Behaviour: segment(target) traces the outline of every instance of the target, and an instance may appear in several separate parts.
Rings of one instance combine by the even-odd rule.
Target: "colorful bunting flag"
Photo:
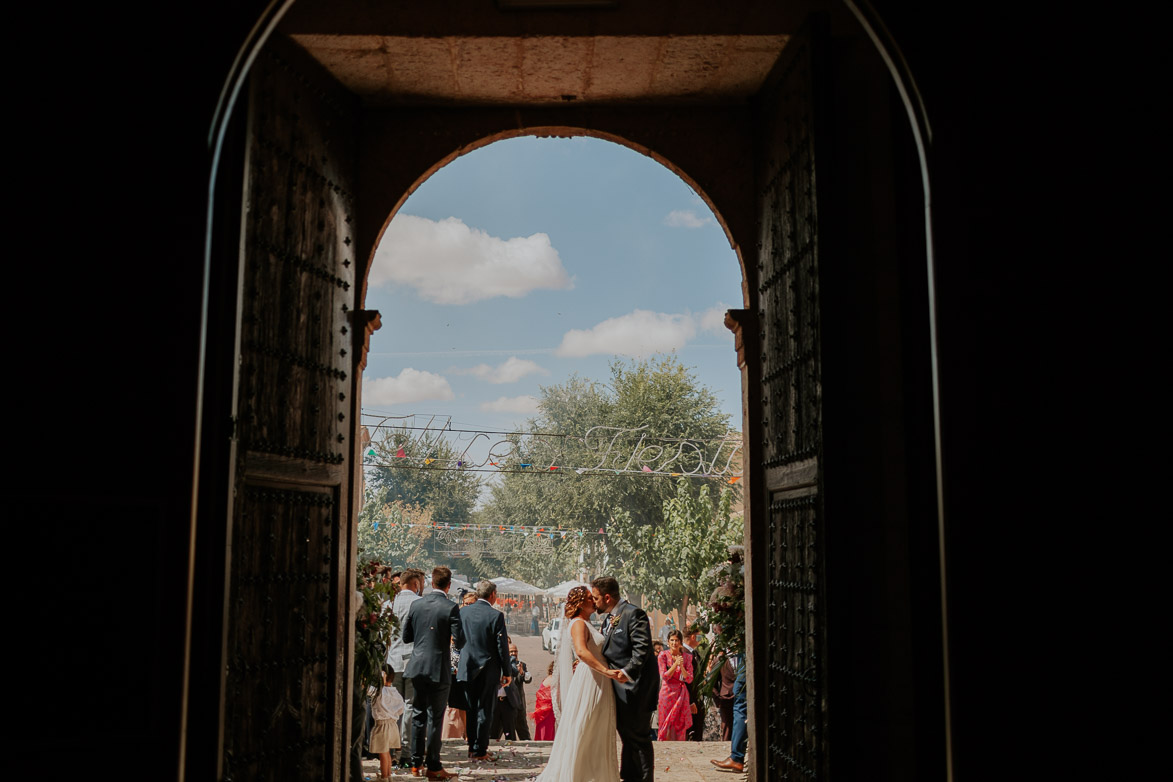
[[[405,458],[406,454],[405,453],[405,449],[401,447],[397,450],[396,454],[396,458]]]

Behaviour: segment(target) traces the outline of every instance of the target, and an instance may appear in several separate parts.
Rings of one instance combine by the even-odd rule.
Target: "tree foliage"
[[[399,569],[411,566],[430,572],[433,558],[431,552],[433,516],[431,509],[407,503],[397,499],[389,502],[390,488],[386,486],[367,490],[367,497],[358,519],[358,548],[364,558],[395,565]]]
[[[488,535],[483,546],[469,555],[473,572],[490,573],[498,572],[540,587],[547,588],[570,578],[577,569],[581,547],[576,535],[572,539],[552,539],[546,536],[510,534]]]
[[[439,433],[413,430],[403,427],[380,428],[372,440],[365,467],[368,487],[360,515],[359,546],[366,549],[368,555],[388,562],[409,563],[429,571],[436,561],[432,524],[467,524],[479,497],[483,482],[476,473],[455,469],[461,456]]]
[[[644,595],[644,605],[667,613],[678,608],[685,617],[689,605],[704,602],[709,596],[701,592],[705,574],[728,557],[729,546],[743,542],[743,521],[741,516],[732,514],[732,491],[722,489],[716,505],[710,500],[710,486],[702,486],[698,492],[693,492],[689,479],[681,478],[676,483],[676,494],[664,502],[662,517],[659,523],[639,524],[626,512],[618,513],[608,528],[610,532],[609,545],[613,554],[619,580],[629,590]]]
[[[577,576],[582,571],[597,575],[613,567],[615,552],[597,530],[610,528],[621,517],[628,530],[662,524],[665,504],[684,492],[693,502],[706,501],[716,513],[720,487],[727,485],[721,478],[690,478],[677,485],[669,479],[630,471],[634,454],[646,458],[666,442],[686,440],[718,442],[730,432],[728,417],[719,411],[719,399],[673,356],[665,359],[612,363],[607,384],[574,376],[562,385],[542,387],[538,415],[528,422],[526,433],[513,438],[500,466],[510,469],[493,488],[491,498],[477,519],[495,525],[529,525],[583,532],[555,540],[517,541],[517,536],[502,536],[506,540],[476,556],[477,565],[547,586]],[[566,467],[592,467],[581,475]]]
[[[467,523],[479,497],[482,481],[476,473],[455,469],[462,455],[438,433],[397,427],[379,429],[372,440],[371,448],[375,453],[374,457],[369,456],[366,468],[369,485],[387,490],[386,501],[427,509],[436,523]]]

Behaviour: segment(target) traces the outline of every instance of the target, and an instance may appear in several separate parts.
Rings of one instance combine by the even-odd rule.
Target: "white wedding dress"
[[[610,679],[583,663],[571,672],[574,655],[570,629],[576,622],[584,622],[589,632],[588,646],[599,660],[603,659],[599,649],[603,636],[579,616],[563,628],[552,691],[557,719],[555,737],[549,762],[537,782],[619,782],[616,742],[616,720],[613,689]]]

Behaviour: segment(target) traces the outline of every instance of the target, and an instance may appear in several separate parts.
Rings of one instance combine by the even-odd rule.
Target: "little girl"
[[[383,686],[377,696],[371,688],[372,706],[372,715],[375,720],[375,726],[371,733],[369,752],[378,755],[380,766],[379,782],[389,782],[392,768],[392,751],[398,753],[401,747],[401,739],[396,719],[406,710],[404,700],[395,687],[388,684],[386,668],[383,672]]]
[[[535,710],[531,715],[535,723],[534,741],[554,741],[556,724],[552,703],[552,694],[551,690],[554,662],[550,662],[548,669],[548,675],[541,684],[535,696]]]

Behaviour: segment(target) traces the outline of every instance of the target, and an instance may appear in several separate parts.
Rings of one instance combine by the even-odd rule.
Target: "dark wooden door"
[[[756,779],[818,779],[827,775],[826,629],[823,523],[821,491],[822,421],[818,203],[816,174],[816,107],[811,36],[792,38],[758,104],[759,208],[759,259],[755,294],[760,356],[760,425],[754,506],[761,517],[754,525],[750,566],[756,605],[753,615],[751,687],[753,692],[756,747],[751,747]]]
[[[239,370],[237,382],[235,484],[227,561],[226,644],[221,768],[223,780],[340,779],[345,772],[349,703],[349,602],[354,590],[350,522],[354,419],[354,277],[353,238],[354,112],[350,97],[288,42],[274,41],[252,68],[249,96],[241,243]]]

